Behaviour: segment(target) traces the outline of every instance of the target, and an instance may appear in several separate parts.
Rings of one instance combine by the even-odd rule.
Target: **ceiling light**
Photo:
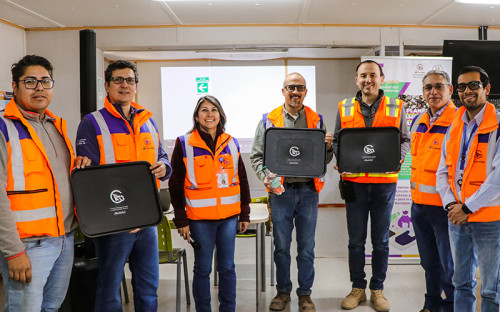
[[[487,4],[500,5],[500,0],[456,0],[454,1],[460,3],[475,4]]]

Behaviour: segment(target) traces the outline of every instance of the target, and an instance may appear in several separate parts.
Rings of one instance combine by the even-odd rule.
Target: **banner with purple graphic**
[[[428,106],[422,95],[422,79],[429,70],[443,70],[451,76],[452,62],[452,57],[375,57],[363,56],[360,60],[374,60],[382,66],[385,77],[384,82],[381,87],[387,96],[403,100],[406,112],[407,126],[411,125],[412,120],[421,112],[426,110]],[[390,256],[389,263],[418,263],[419,257],[413,227],[411,221],[411,191],[410,187],[411,167],[411,154],[408,153],[399,173],[396,196],[391,218],[390,230]],[[366,244],[366,254],[371,258],[371,244]]]
[[[14,95],[13,92],[1,91],[0,92],[0,110],[3,110],[8,102],[12,99]]]

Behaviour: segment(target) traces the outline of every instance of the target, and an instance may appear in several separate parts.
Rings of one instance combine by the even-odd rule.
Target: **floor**
[[[317,311],[343,311],[340,306],[342,299],[350,292],[347,258],[347,233],[345,221],[345,210],[341,208],[321,208],[319,212],[318,224],[316,236],[316,257],[315,261],[316,275],[312,295]],[[385,294],[391,304],[391,311],[419,311],[423,305],[425,287],[424,282],[424,274],[420,265],[405,264],[401,265],[390,264],[385,285]],[[255,274],[255,240],[251,238],[237,238],[235,259],[237,274],[237,303],[236,312],[256,311]],[[171,264],[162,264],[160,268],[159,311],[175,311],[176,266]],[[266,237],[266,271],[267,281],[266,292],[262,293],[262,306],[260,311],[268,311],[267,306],[276,293],[275,287],[270,287],[270,237]],[[174,247],[184,246],[188,251],[188,258],[189,278],[192,279],[193,254],[191,246],[181,239],[178,235],[174,235]],[[181,311],[195,311],[194,301],[191,305],[186,305],[184,288],[182,294]],[[358,312],[375,311],[367,300],[354,310]],[[217,287],[213,286],[211,290],[212,294],[212,310],[217,312]],[[298,301],[296,296],[292,296],[292,301],[285,311],[298,311]],[[297,284],[295,261],[295,255],[292,253],[292,279],[295,288]],[[125,312],[134,311],[133,302],[123,305]],[[129,273],[127,268],[126,272],[130,298],[132,298],[132,289],[130,285]],[[0,289],[0,307],[4,302],[3,289]],[[371,271],[371,267],[367,264],[366,271],[369,278]],[[292,245],[292,250],[297,248]]]

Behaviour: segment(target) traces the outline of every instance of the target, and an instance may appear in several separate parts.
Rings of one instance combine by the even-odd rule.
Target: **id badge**
[[[225,188],[229,187],[228,174],[228,170],[224,169],[218,169],[216,172],[218,188]]]

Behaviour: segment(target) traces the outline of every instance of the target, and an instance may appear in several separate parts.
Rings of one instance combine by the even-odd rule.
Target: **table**
[[[266,286],[265,269],[265,224],[269,219],[269,214],[267,204],[257,203],[250,203],[250,224],[256,224],[257,228],[256,233],[256,307],[258,312],[261,305],[261,293],[265,291]]]

